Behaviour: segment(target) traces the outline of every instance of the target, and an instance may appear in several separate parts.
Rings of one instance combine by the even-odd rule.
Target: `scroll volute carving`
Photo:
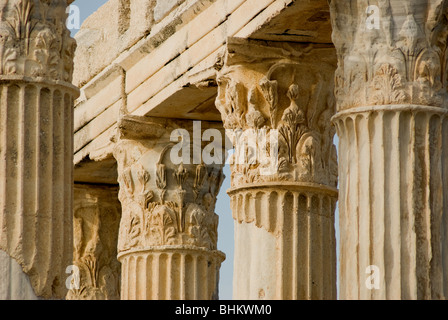
[[[176,245],[216,250],[217,244],[217,237],[218,217],[214,211],[216,200],[222,183],[225,177],[222,171],[222,165],[211,165],[187,163],[174,164],[171,160],[171,151],[175,143],[170,142],[170,133],[177,128],[188,128],[193,122],[178,124],[173,123],[168,125],[164,135],[147,139],[136,140],[134,135],[132,140],[120,139],[115,147],[114,154],[118,163],[120,190],[119,198],[123,206],[123,216],[120,229],[119,246],[119,253],[154,246]],[[127,127],[123,130],[133,130]]]
[[[366,23],[368,16],[366,11],[370,3],[365,0],[330,0],[333,29],[333,40],[338,53],[339,67],[336,73],[336,94],[340,110],[363,106],[394,104],[411,104],[446,107],[447,101],[447,66],[448,2],[444,0],[428,1],[414,1],[386,0],[378,1],[379,29],[368,28]]]
[[[0,23],[0,75],[16,75],[46,78],[71,82],[73,71],[73,58],[77,43],[71,38],[70,33],[65,24],[67,17],[66,10],[67,0],[13,0],[1,2],[0,7],[2,17]]]
[[[232,185],[238,185],[267,181],[299,181],[320,183],[335,187],[337,183],[337,163],[336,149],[333,142],[335,131],[330,122],[335,112],[334,86],[333,77],[336,66],[336,58],[334,50],[324,46],[316,47],[300,45],[282,44],[267,46],[263,43],[230,38],[224,60],[224,65],[218,69],[218,79],[219,89],[216,104],[222,115],[225,128],[231,130],[254,130],[259,133],[266,133],[266,140],[271,142],[271,134],[278,134],[278,171],[271,175],[259,174],[263,164],[237,163],[232,166]],[[263,139],[254,139],[258,150],[266,147],[265,153],[270,155],[269,144],[262,144]],[[240,152],[247,154],[252,152],[249,148]]]

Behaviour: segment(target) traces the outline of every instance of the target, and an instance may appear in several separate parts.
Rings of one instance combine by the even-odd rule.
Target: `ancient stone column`
[[[232,38],[228,40],[226,52],[218,66],[218,80],[219,90],[216,104],[221,113],[227,133],[235,148],[231,167],[232,177],[232,187],[229,192],[235,227],[234,299],[336,299],[336,255],[334,215],[337,198],[337,155],[333,140],[335,132],[329,121],[334,113],[333,77],[336,59],[334,49],[330,46],[287,43],[270,43]]]
[[[409,1],[391,0],[374,2],[365,0],[331,0],[331,9],[334,43],[338,51],[339,65],[336,76],[337,114],[334,119],[340,139],[340,229],[341,239],[340,294],[342,299],[445,299],[448,295],[448,186],[447,57],[447,1]]]
[[[201,143],[202,131],[220,127],[211,123],[201,122],[201,127],[193,132],[193,121],[188,121],[135,117],[126,115],[119,120],[119,128],[114,155],[117,160],[120,186],[119,198],[123,209],[119,234],[118,257],[122,265],[121,293],[124,300],[206,300],[218,298],[218,283],[220,266],[225,258],[224,254],[217,250],[217,237],[218,217],[214,212],[216,198],[223,180],[221,156],[216,163],[204,163],[205,159],[201,159],[201,145],[193,144],[197,137]],[[182,135],[183,151],[178,150],[179,133]],[[223,147],[217,147],[214,154],[218,157]]]
[[[77,267],[78,279],[73,278],[72,287],[67,296],[67,300],[120,300],[120,292],[121,266],[117,259],[118,232],[121,216],[121,205],[118,199],[118,186],[75,184],[74,193],[74,246],[73,265]]]
[[[67,292],[65,284],[66,268],[72,264],[72,197],[73,145],[72,141],[73,125],[73,101],[79,90],[70,84],[73,70],[73,56],[76,45],[65,25],[67,5],[73,1],[58,0],[48,1],[12,0],[0,2],[0,228],[0,299],[64,298]]]

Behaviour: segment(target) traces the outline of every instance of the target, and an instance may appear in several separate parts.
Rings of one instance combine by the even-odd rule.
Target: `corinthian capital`
[[[67,5],[74,1],[60,0],[9,0],[11,1],[0,1],[0,76],[24,76],[71,82],[73,70],[73,58],[76,45],[65,25],[67,17],[66,11]]]
[[[366,0],[330,0],[333,30],[333,41],[337,50],[339,61],[339,67],[336,73],[336,93],[339,111],[364,106],[395,104],[411,104],[443,107],[447,106],[446,92],[447,82],[447,41],[448,29],[447,10],[448,2],[444,0],[421,1],[380,0],[374,2]]]
[[[333,94],[333,78],[336,62],[334,49],[326,45],[309,45],[290,43],[271,43],[232,38],[228,42],[226,51],[218,68],[218,81],[219,89],[216,104],[221,114],[226,129],[256,132],[257,138],[246,146],[241,146],[233,139],[237,153],[249,154],[255,152],[248,150],[256,144],[258,151],[262,151],[271,156],[278,151],[278,164],[276,170],[270,174],[262,174],[263,165],[249,161],[233,165],[232,185],[239,185],[257,182],[277,181],[315,182],[335,187],[337,178],[336,152],[333,143],[334,130],[329,122],[335,110]],[[277,142],[278,150],[273,150],[273,144]],[[260,134],[266,138],[260,139]]]
[[[74,190],[74,238],[73,263],[79,270],[79,283],[71,288],[67,296],[67,300],[120,300],[120,264],[117,260],[117,242],[121,211],[121,207],[117,196],[118,188],[114,186],[110,187],[76,184]]]
[[[192,155],[194,134],[199,134],[202,138],[202,130],[213,128],[213,124],[202,122],[200,132],[193,132],[193,121],[188,121],[135,117],[126,116],[120,122],[120,134],[114,151],[114,155],[118,163],[120,190],[119,198],[122,204],[123,213],[119,239],[119,253],[123,254],[130,250],[141,250],[146,248],[166,246],[180,246],[210,250],[216,250],[218,217],[214,212],[216,199],[223,181],[222,164],[207,165],[200,161],[196,163],[192,158],[183,158],[180,163],[171,157],[178,142],[171,139],[173,132],[182,133],[184,150]]]

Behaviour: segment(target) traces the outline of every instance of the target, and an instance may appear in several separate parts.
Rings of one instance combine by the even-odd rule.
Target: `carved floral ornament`
[[[67,298],[75,300],[98,299],[119,299],[120,277],[120,265],[116,259],[117,250],[116,243],[118,236],[117,232],[120,221],[120,204],[112,197],[116,194],[116,190],[96,190],[90,189],[86,192],[81,188],[77,187],[75,193],[77,194],[74,209],[74,264],[80,269],[80,282],[79,287],[70,290]]]
[[[175,144],[169,142],[169,133],[177,127],[168,125],[163,135],[142,140],[134,139],[130,140],[120,139],[115,147],[114,154],[118,162],[120,190],[119,196],[123,209],[119,240],[119,252],[123,253],[132,249],[141,249],[158,246],[177,245],[215,250],[217,246],[217,230],[219,217],[213,212],[218,194],[225,177],[222,171],[222,165],[186,164],[173,164],[170,159],[169,151]],[[128,126],[125,130],[131,130]]]
[[[16,75],[47,78],[54,80],[61,80],[67,82],[71,82],[73,71],[73,58],[77,43],[71,38],[70,33],[67,29],[65,24],[67,16],[66,12],[67,0],[10,0],[1,2],[0,7],[2,18],[0,22],[0,74],[5,76]]]
[[[367,0],[331,0],[330,5],[332,13],[333,41],[338,52],[339,64],[336,74],[336,95],[338,102],[338,108],[342,110],[360,106],[398,104],[411,104],[441,107],[447,107],[447,87],[448,83],[447,72],[448,2],[444,0],[414,2],[395,0],[382,0],[377,2],[381,14],[379,29],[368,29],[365,22],[365,12],[358,9],[370,6]],[[407,12],[404,16],[392,14],[395,12]]]
[[[217,109],[221,112],[225,128],[232,129],[267,131],[268,135],[278,134],[278,171],[271,176],[260,174],[261,165],[249,163],[233,165],[232,172],[232,185],[238,186],[266,181],[291,181],[314,182],[336,187],[337,181],[337,157],[333,139],[335,130],[330,122],[335,110],[335,104],[333,92],[333,77],[335,66],[335,54],[333,49],[323,46],[316,47],[283,43],[276,45],[238,39],[229,39],[226,52],[218,69],[218,96],[216,100]],[[260,138],[253,142],[260,148],[267,148],[266,153],[272,152],[268,142],[268,147],[259,145]],[[254,151],[249,147],[241,152],[250,153]],[[267,141],[273,141],[268,136]]]

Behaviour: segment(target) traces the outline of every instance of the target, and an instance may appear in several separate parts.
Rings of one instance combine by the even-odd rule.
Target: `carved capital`
[[[221,63],[218,67],[218,82],[219,88],[216,105],[221,114],[226,129],[257,132],[257,138],[251,143],[241,145],[238,141],[233,140],[238,156],[262,151],[271,158],[278,151],[278,161],[274,172],[266,174],[261,171],[266,169],[261,162],[240,161],[232,166],[232,186],[237,187],[248,184],[277,181],[312,182],[336,187],[337,181],[337,164],[336,149],[333,142],[335,131],[329,122],[335,111],[335,104],[333,92],[333,76],[336,65],[335,49],[325,45],[307,45],[291,43],[272,43],[234,38],[230,38]],[[276,142],[278,150],[272,148]],[[255,144],[258,151],[253,151]],[[272,161],[267,165],[272,166]]]
[[[121,206],[118,200],[118,187],[82,185],[76,184],[74,190],[75,197],[74,206],[74,244],[73,257],[74,265],[79,268],[79,285],[68,292],[67,300],[120,300],[120,282],[121,266],[117,259],[117,247],[118,235],[121,213]]]
[[[330,0],[333,31],[333,41],[337,50],[339,65],[336,75],[336,95],[338,102],[338,111],[364,106],[399,104],[408,104],[447,107],[447,41],[448,29],[447,10],[448,2],[444,0],[423,1],[380,0],[373,6],[368,0]]]
[[[12,0],[0,2],[0,78],[7,76],[23,76],[71,82],[73,71],[73,60],[76,44],[75,40],[71,38],[70,33],[65,24],[67,18],[66,7],[73,1],[61,0]]]
[[[114,155],[118,163],[120,190],[119,196],[123,209],[119,240],[119,255],[130,251],[165,246],[182,246],[190,248],[203,248],[216,251],[218,218],[214,211],[217,196],[224,178],[222,164],[210,165],[195,162],[192,157],[188,163],[172,161],[171,152],[178,142],[171,142],[171,134],[177,129],[188,133],[191,138],[190,142],[184,141],[193,155],[193,138],[198,132],[193,133],[193,121],[187,121],[125,116],[119,121],[119,130],[114,151]],[[200,134],[204,130],[214,128],[219,130],[219,124],[202,122]]]

